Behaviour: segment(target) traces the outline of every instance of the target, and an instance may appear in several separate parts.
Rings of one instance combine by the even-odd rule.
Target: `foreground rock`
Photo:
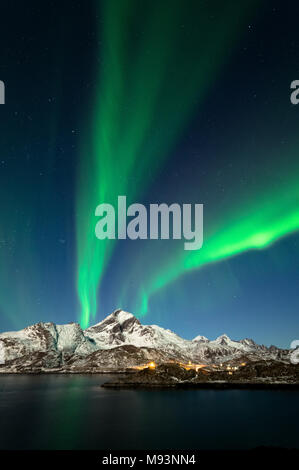
[[[197,371],[192,369],[189,370],[177,364],[165,364],[158,366],[154,369],[146,368],[133,374],[129,374],[107,382],[101,386],[111,388],[180,388],[185,387],[208,388],[292,388],[299,389],[299,365],[285,364],[278,362],[272,361],[270,362],[258,362],[245,365],[240,367],[232,372],[229,370],[216,370],[212,367],[201,368]]]

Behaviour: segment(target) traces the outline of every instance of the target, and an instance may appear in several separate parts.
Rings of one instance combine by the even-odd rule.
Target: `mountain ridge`
[[[252,361],[263,359],[287,361],[289,351],[272,346],[269,348],[263,345],[258,345],[251,339],[246,338],[239,341],[232,340],[225,334],[218,336],[214,341],[200,335],[191,340],[182,338],[171,330],[163,328],[157,325],[143,325],[133,314],[117,309],[100,322],[83,330],[78,323],[72,322],[64,325],[60,325],[49,322],[41,322],[27,327],[20,331],[0,333],[0,351],[2,351],[2,361],[0,360],[0,372],[46,372],[57,370],[64,372],[86,371],[90,372],[117,371],[140,365],[152,360],[161,363],[169,361],[198,363],[207,364],[240,360]]]

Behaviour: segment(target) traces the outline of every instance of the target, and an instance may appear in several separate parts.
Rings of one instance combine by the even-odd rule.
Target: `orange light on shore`
[[[206,365],[204,364],[194,364],[190,361],[189,360],[187,364],[179,362],[178,364],[186,370],[190,370],[192,369],[197,371],[202,368],[206,367]]]
[[[196,372],[207,367],[207,365],[205,364],[194,364],[190,361],[189,360],[187,364],[179,362],[173,361],[169,361],[169,363],[174,364],[176,364],[182,367],[186,370],[196,370]],[[157,366],[157,364],[153,361],[150,362],[142,365],[135,366],[131,366],[131,369],[137,370],[150,369],[154,370]]]
[[[149,363],[148,366],[150,369],[155,369],[156,367],[155,361],[154,363],[153,361]]]

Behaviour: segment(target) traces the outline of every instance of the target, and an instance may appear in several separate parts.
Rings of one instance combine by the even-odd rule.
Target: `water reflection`
[[[248,448],[264,445],[291,447],[299,447],[299,422],[294,418],[299,412],[298,392],[285,391],[205,390],[112,390],[101,388],[101,384],[109,378],[104,376],[80,375],[69,376],[57,375],[42,376],[0,376],[0,449],[159,449],[192,448]]]

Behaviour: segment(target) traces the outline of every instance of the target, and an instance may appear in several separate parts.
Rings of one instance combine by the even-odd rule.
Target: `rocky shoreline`
[[[249,364],[233,372],[226,370],[214,370],[211,368],[204,368],[197,371],[192,369],[189,370],[177,364],[163,364],[154,368],[148,367],[134,373],[120,376],[117,380],[112,380],[104,383],[102,386],[108,388],[173,388],[177,389],[188,388],[197,388],[205,389],[209,388],[218,389],[282,389],[299,390],[299,365],[285,364],[273,361],[269,363],[260,362]]]

